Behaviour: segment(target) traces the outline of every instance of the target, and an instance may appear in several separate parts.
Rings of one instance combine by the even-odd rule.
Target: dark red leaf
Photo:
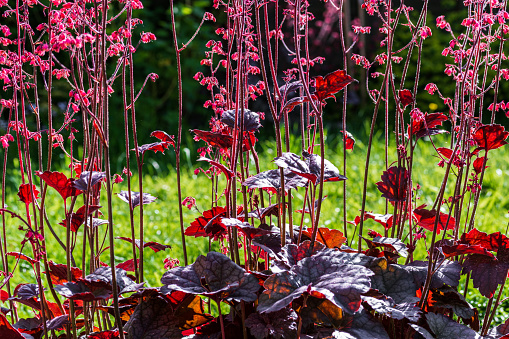
[[[486,249],[479,245],[475,245],[461,244],[455,243],[457,244],[444,244],[440,246],[442,252],[446,258],[467,254],[479,254],[487,256],[494,257],[494,255]]]
[[[198,161],[205,161],[219,169],[222,173],[223,172],[228,180],[234,177],[235,175],[235,173],[228,168],[222,164],[213,160],[211,160],[205,157],[201,157],[196,160]]]
[[[484,164],[485,157],[480,157],[476,159],[475,159],[473,163],[473,168],[477,175],[481,173],[483,169],[483,164]],[[486,168],[489,166],[485,166],[484,168]]]
[[[185,235],[189,236],[200,237],[214,237],[216,240],[225,235],[227,230],[225,226],[221,222],[221,217],[225,216],[226,211],[222,206],[218,206],[206,211],[199,217],[195,219],[185,231]]]
[[[275,338],[297,338],[297,314],[290,308],[285,308],[277,312],[267,313],[262,313],[254,312],[249,315],[245,321],[245,325],[256,339]]]
[[[412,103],[414,101],[412,92],[411,91],[407,89],[403,89],[398,92],[399,100],[403,107],[405,107]]]
[[[206,142],[211,146],[226,149],[231,147],[233,142],[233,138],[231,136],[219,133],[204,131],[195,129],[190,131],[195,134],[195,140],[197,141],[201,139]]]
[[[76,232],[80,229],[79,228],[91,214],[100,209],[103,206],[89,205],[88,208],[87,215],[85,215],[86,211],[86,207],[85,205],[81,207],[74,213],[68,214],[68,218],[70,219],[70,225],[71,231]],[[67,226],[67,221],[68,220],[64,219],[59,224],[65,227]]]
[[[437,210],[427,210],[423,208],[414,209],[414,215],[417,220],[417,225],[429,231],[434,231],[435,220],[437,215]],[[451,216],[449,219],[449,215],[441,212],[438,214],[440,215],[438,224],[437,229],[437,233],[439,234],[441,230],[447,230],[454,229],[455,225],[455,219]]]
[[[4,302],[9,299],[9,294],[4,290],[0,290],[0,301]]]
[[[487,233],[481,232],[474,228],[470,231],[462,235],[460,242],[464,244],[474,245],[478,245],[490,251],[497,251],[501,248],[505,248],[509,247],[509,239],[505,235],[500,232],[493,233],[488,235]]]
[[[317,76],[315,79],[315,92],[313,93],[320,102],[330,97],[334,97],[334,94],[341,90],[349,84],[355,80],[350,76],[343,70],[337,70],[333,72],[326,75],[325,78],[321,76]]]
[[[409,176],[407,169],[403,167],[398,167],[392,166],[386,171],[384,171],[381,177],[382,181],[376,183],[379,190],[382,194],[382,197],[386,198],[390,201],[398,202],[406,200],[407,189]]]
[[[62,197],[65,201],[69,197],[78,195],[82,193],[81,191],[77,189],[73,186],[74,178],[68,178],[63,174],[59,172],[53,172],[47,171],[43,172],[37,171],[36,173],[41,179],[45,181],[47,185],[54,188]]]
[[[509,136],[509,132],[505,131],[504,127],[497,124],[491,125],[484,125],[480,127],[474,132],[473,137],[474,140],[480,149],[489,150],[496,149],[508,143],[504,140]]]
[[[33,202],[32,195],[32,190],[34,195],[37,200],[39,198],[38,194],[41,193],[37,190],[35,185],[32,185],[32,189],[31,189],[30,188],[30,184],[26,183],[28,184],[22,184],[19,186],[19,190],[17,194],[21,201],[26,204]]]
[[[167,134],[167,133],[163,131],[157,130],[158,131],[153,131],[150,135],[151,137],[155,137],[162,141],[162,142],[166,142],[170,144],[175,147],[175,143],[174,136],[171,136]]]
[[[291,99],[286,102],[282,110],[283,111],[288,110],[286,111],[290,112],[297,106],[304,103],[305,102],[309,102],[309,98],[306,96],[302,97],[296,97]]]
[[[119,331],[117,330],[106,330],[108,331],[95,332],[91,333],[86,337],[89,339],[116,339],[120,338]]]
[[[369,212],[365,212],[364,216],[364,220],[368,219],[372,219],[376,222],[380,224],[386,229],[390,229],[393,225],[393,215],[391,214],[384,214],[386,215],[377,214]],[[359,216],[359,220],[360,222],[360,218]]]
[[[0,338],[19,339],[24,339],[24,337],[15,329],[12,326],[7,320],[4,314],[0,312]]]
[[[133,209],[141,204],[141,202],[145,205],[154,202],[157,198],[147,193],[143,193],[143,202],[140,198],[140,193],[138,192],[131,191],[131,195],[132,207]],[[127,203],[129,203],[129,192],[127,191],[122,191],[116,195],[122,200]]]
[[[496,258],[478,254],[470,254],[463,263],[463,273],[465,274],[471,272],[474,287],[478,288],[480,293],[487,298],[491,298],[497,289],[498,285],[504,282],[507,276],[509,267],[509,263],[501,261]]]
[[[319,227],[317,233],[316,237],[316,241],[317,241],[323,244],[328,248],[332,248],[339,247],[346,242],[346,238],[341,231],[335,229],[331,229],[324,227]],[[311,240],[312,236],[312,230],[313,229],[309,228],[302,232],[302,234],[308,236]]]
[[[19,259],[24,260],[28,262],[32,265],[33,265],[38,261],[31,258],[30,257],[19,252],[9,252],[5,254],[11,256],[12,256]]]
[[[61,315],[50,320],[46,323],[48,331],[49,330],[53,330],[60,331],[64,330],[66,325],[70,324],[69,316],[67,315]]]
[[[429,136],[446,132],[446,131],[436,129],[435,127],[443,125],[441,124],[448,119],[446,115],[442,113],[425,113],[424,119],[420,120],[412,120],[412,124],[409,128],[408,133],[414,136],[418,139],[425,136]]]
[[[57,264],[50,260],[48,264],[49,268],[49,273],[51,280],[54,285],[60,285],[68,281],[67,276],[67,266],[63,264]],[[72,279],[71,281],[76,281],[82,277],[82,270],[76,267],[71,267],[71,271]]]
[[[229,227],[235,227],[249,239],[251,240],[254,238],[264,235],[270,234],[271,231],[260,228],[256,228],[250,224],[246,222],[242,222],[242,221],[236,218],[222,218],[221,222],[224,226]]]
[[[164,154],[164,150],[168,149],[170,143],[162,141],[163,142],[157,142],[138,146],[138,151],[143,154],[147,151],[152,151],[155,153],[160,152]],[[132,149],[133,152],[137,149]]]
[[[165,245],[155,242],[151,241],[153,242],[145,242],[143,247],[145,248],[148,247],[152,249],[155,252],[163,251],[172,247],[169,245]],[[133,242],[131,238],[123,237],[116,237],[116,239],[118,239],[126,241],[130,243],[132,243]],[[135,245],[139,250],[140,246],[140,240],[136,238],[135,243]]]
[[[116,268],[120,268],[126,271],[134,272],[135,270],[134,259],[130,259],[126,261],[115,266]],[[137,263],[139,267],[139,259],[137,259]]]
[[[310,240],[305,240],[298,245],[294,244],[288,244],[283,247],[278,255],[274,258],[273,262],[273,266],[280,270],[288,271],[300,261],[305,258],[311,257],[324,249],[326,247],[320,243],[315,243],[312,249]]]

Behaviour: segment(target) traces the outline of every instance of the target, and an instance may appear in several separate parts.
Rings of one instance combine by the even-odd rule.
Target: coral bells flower
[[[192,197],[187,197],[182,201],[182,205],[187,207],[190,211],[191,208],[196,206],[196,199]]]
[[[142,32],[141,35],[141,41],[144,43],[148,43],[152,41],[156,40],[156,37],[153,33],[149,32]]]
[[[180,262],[178,259],[170,258],[172,257],[168,257],[164,259],[164,268],[167,270],[172,269],[178,266],[179,266]]]

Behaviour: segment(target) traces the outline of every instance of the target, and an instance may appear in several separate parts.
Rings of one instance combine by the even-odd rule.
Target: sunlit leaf
[[[412,92],[411,91],[407,89],[403,89],[398,92],[399,100],[402,106],[405,107],[409,105],[414,101]]]
[[[131,191],[131,196],[132,208],[138,207],[141,203],[141,202],[145,205],[154,202],[157,198],[147,193],[143,193],[143,201],[141,201],[140,197],[140,193],[138,192]],[[129,203],[129,192],[127,191],[122,191],[116,195],[122,200],[127,203]]]
[[[321,173],[321,157],[315,154],[311,154],[307,152],[303,152],[304,162],[297,154],[286,152],[282,156],[274,158],[274,162],[279,166],[289,170],[309,180],[315,184],[319,181]],[[339,170],[328,160],[324,159],[324,182],[329,181],[338,181],[348,179],[344,176],[339,174]]]
[[[346,238],[341,231],[335,229],[331,229],[324,227],[319,227],[317,231],[316,240],[317,241],[325,245],[326,247],[331,248],[339,247],[346,242]],[[311,240],[312,236],[312,230],[313,229],[309,228],[302,232],[302,234],[308,236]]]
[[[403,257],[407,257],[408,253],[406,245],[400,240],[396,238],[389,238],[377,236],[371,240],[364,238],[363,239],[367,242],[370,247],[385,247],[390,249],[394,251],[399,255]]]
[[[275,193],[281,189],[281,178],[279,170],[268,170],[252,176],[245,180],[242,184],[250,189],[256,188],[271,189]],[[307,180],[301,176],[294,173],[286,169],[284,172],[285,190],[294,189],[298,187],[303,187],[307,184]]]
[[[150,134],[151,137],[155,137],[162,141],[162,142],[166,142],[170,144],[175,147],[175,143],[174,136],[171,136],[166,133],[166,132],[158,130],[154,131]]]
[[[70,227],[72,232],[76,232],[80,229],[79,228],[91,214],[100,209],[103,206],[89,205],[87,210],[85,205],[81,207],[74,213],[72,213],[68,214],[68,219],[70,219],[69,224],[70,222]],[[68,220],[64,219],[59,224],[65,227],[67,226],[67,221]]]
[[[206,256],[200,255],[193,264],[185,267],[176,267],[165,273],[160,281],[165,285],[161,291],[181,291],[186,293],[197,294],[223,299],[240,301],[241,300],[249,302],[256,300],[258,291],[260,287],[257,278],[236,264],[223,254],[215,252],[209,252]]]
[[[225,235],[227,230],[225,226],[221,222],[221,218],[226,215],[226,210],[220,206],[216,206],[211,209],[206,211],[199,217],[194,220],[186,229],[184,234],[188,236],[201,237],[214,237],[216,240]]]
[[[60,285],[68,281],[67,276],[67,265],[61,264],[57,264],[50,260],[48,264],[49,268],[49,273],[51,280],[54,285]],[[82,277],[82,270],[76,267],[71,267],[71,280],[76,281]]]
[[[54,188],[62,197],[65,201],[69,197],[78,195],[82,193],[81,191],[77,189],[73,186],[74,178],[68,178],[63,174],[59,172],[55,172],[45,171],[46,172],[35,171],[36,175],[40,177],[44,181],[45,181],[47,185]]]
[[[413,211],[415,216],[417,220],[417,225],[429,231],[433,231],[436,220],[437,212],[435,209],[429,210],[422,208],[418,208]],[[439,211],[439,215],[440,215],[437,227],[437,234],[439,234],[441,230],[450,230],[455,228],[455,218]]]
[[[155,252],[163,251],[169,248],[171,248],[171,245],[167,245],[161,244],[157,242],[145,242],[143,246],[143,248],[149,247],[150,248]],[[125,237],[116,237],[116,239],[118,239],[126,241],[130,243],[132,243],[133,242],[131,238]],[[136,239],[135,242],[136,247],[139,249],[141,243],[139,239]]]
[[[90,188],[91,188],[98,183],[107,176],[105,172],[94,171],[90,172],[88,171],[84,171],[80,173],[80,178],[74,181],[72,184],[76,189],[83,191],[87,191],[89,183],[90,181]]]
[[[352,314],[358,310],[361,302],[360,295],[368,291],[370,287],[370,277],[374,273],[362,266],[346,264],[330,260],[325,256],[316,255],[301,260],[288,271],[273,274],[264,283],[265,290],[259,298],[258,312],[274,312],[287,306],[294,300],[298,298],[304,293],[315,295],[320,294],[347,313]]]
[[[40,193],[37,189],[35,185],[32,185],[32,188],[30,188],[30,184],[26,183],[28,184],[21,184],[19,187],[18,193],[17,194],[20,200],[21,201],[26,204],[33,202],[32,195],[32,190],[34,195],[36,200],[39,198],[38,194]]]
[[[491,125],[484,125],[480,127],[474,132],[472,137],[475,142],[478,146],[478,149],[489,150],[496,149],[508,143],[505,141],[509,135],[509,132],[505,131],[504,127],[500,125],[496,124]]]
[[[189,130],[195,134],[195,140],[197,141],[201,139],[210,145],[210,146],[217,147],[224,149],[227,149],[231,147],[233,142],[233,138],[231,136],[219,133],[204,131],[195,129],[193,130]]]
[[[435,135],[438,134],[445,133],[448,131],[438,129],[435,127],[441,126],[444,121],[448,120],[447,116],[442,113],[425,113],[424,118],[420,120],[412,120],[412,124],[413,125],[409,126],[408,133],[414,136],[418,139],[422,137]]]
[[[313,93],[320,102],[330,97],[334,97],[334,93],[335,94],[340,91],[349,84],[355,80],[343,70],[337,70],[328,74],[324,77],[320,76],[315,77],[315,92]]]
[[[201,157],[196,160],[198,161],[205,161],[219,169],[222,173],[224,173],[227,179],[230,179],[235,176],[235,173],[228,168],[222,164],[218,162],[211,160],[205,157]]]

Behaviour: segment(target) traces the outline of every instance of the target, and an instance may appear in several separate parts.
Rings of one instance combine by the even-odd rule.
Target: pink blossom
[[[156,40],[156,37],[153,33],[149,32],[142,32],[141,35],[141,41],[144,43],[148,43],[152,41]]]

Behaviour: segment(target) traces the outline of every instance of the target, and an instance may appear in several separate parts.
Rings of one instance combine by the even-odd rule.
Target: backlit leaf
[[[184,234],[188,236],[201,237],[214,237],[216,240],[225,235],[227,230],[225,226],[221,222],[221,218],[226,215],[226,210],[220,206],[216,206],[209,210],[205,211],[202,215],[194,220],[186,229]]]
[[[223,254],[215,252],[209,252],[206,256],[200,255],[193,264],[185,267],[176,267],[165,273],[161,279],[161,281],[164,285],[161,291],[181,291],[186,293],[197,294],[229,300],[234,300],[238,301],[243,300],[249,302],[256,300],[258,291],[260,287],[257,278],[253,275],[248,273],[242,268],[236,264]]]
[[[462,235],[460,242],[464,244],[473,245],[478,245],[490,251],[496,251],[502,247],[509,247],[509,238],[500,232],[493,233],[488,235],[487,233],[479,231],[475,228],[470,231]]]
[[[144,248],[148,247],[157,253],[157,252],[167,250],[165,249],[171,248],[171,245],[167,245],[161,244],[157,242],[151,242],[153,241],[149,242],[145,242],[143,246]],[[116,237],[116,239],[118,239],[126,241],[131,243],[133,242],[131,238],[123,237]],[[141,243],[139,239],[136,239],[135,242],[136,247],[139,249]]]
[[[41,193],[37,190],[35,185],[32,185],[32,188],[30,188],[30,184],[26,183],[28,184],[20,184],[19,189],[17,194],[19,198],[22,202],[27,204],[32,202],[33,201],[32,196],[32,190],[36,199],[40,198],[39,197],[38,194]]]
[[[222,218],[221,223],[227,227],[235,227],[250,240],[254,238],[269,234],[272,232],[261,228],[257,228],[246,222],[243,222],[236,218]]]
[[[444,121],[448,120],[447,116],[442,113],[425,113],[424,118],[420,120],[412,119],[412,124],[413,125],[409,126],[408,133],[414,136],[418,139],[425,136],[429,136],[443,133],[447,132],[444,130],[440,130],[435,127],[441,126]]]
[[[349,84],[355,80],[343,70],[337,70],[328,74],[324,77],[320,76],[315,77],[315,92],[313,93],[320,102],[330,97],[334,97],[334,93],[335,94],[340,91]]]
[[[139,145],[138,148],[138,152],[142,154],[143,154],[147,151],[152,151],[155,153],[160,152],[164,154],[164,151],[169,148],[170,143],[161,141],[162,142],[156,142],[147,144]],[[134,149],[130,149],[133,151],[136,151],[135,147]]]
[[[403,167],[399,167],[391,166],[388,170],[384,171],[381,177],[381,181],[376,183],[379,190],[382,194],[382,196],[390,201],[398,202],[406,200],[407,189],[409,177],[407,169]]]
[[[285,307],[305,293],[313,295],[322,295],[337,306],[342,308],[347,313],[352,314],[358,310],[361,302],[360,295],[368,291],[370,287],[370,278],[374,274],[370,270],[358,265],[343,264],[337,261],[329,260],[327,256],[317,255],[305,258],[300,261],[288,271],[273,274],[264,283],[265,290],[259,298],[258,312],[274,312]]]
[[[74,213],[72,213],[68,214],[68,219],[70,219],[69,224],[70,222],[70,227],[72,232],[76,232],[80,229],[79,228],[91,214],[100,209],[103,206],[89,205],[87,210],[85,205],[81,207]],[[67,221],[68,220],[64,219],[59,224],[65,227],[67,226]]]
[[[305,258],[309,257],[321,251],[324,247],[322,244],[318,243],[315,244],[311,250],[311,243],[308,239],[298,245],[294,244],[288,244],[283,247],[280,252],[275,258],[272,263],[274,267],[273,268],[273,272],[285,271],[289,270],[294,266],[300,261]]]
[[[476,143],[478,145],[478,149],[489,150],[495,149],[507,144],[506,140],[509,135],[509,132],[505,131],[504,127],[500,125],[496,124],[490,125],[484,125],[478,128],[473,134],[473,139]]]
[[[171,136],[166,133],[166,132],[158,130],[154,131],[150,134],[151,137],[155,137],[162,141],[162,142],[166,142],[170,144],[175,147],[175,143],[174,136]]]
[[[197,141],[201,139],[210,145],[210,146],[217,147],[224,149],[227,149],[231,147],[233,142],[233,138],[231,136],[219,133],[204,131],[195,129],[193,130],[189,130],[195,134],[195,140]]]
[[[50,260],[48,264],[49,268],[49,273],[51,280],[54,285],[59,285],[68,282],[67,277],[67,265],[61,264],[57,264]],[[82,277],[82,270],[76,267],[71,267],[72,281],[76,281]]]
[[[74,178],[68,178],[63,174],[59,172],[54,172],[46,171],[44,172],[36,171],[36,175],[40,177],[44,181],[45,181],[47,185],[54,188],[62,197],[65,201],[69,197],[78,195],[82,193],[81,191],[77,189],[73,186]]]
[[[346,143],[346,150],[353,150],[356,141],[352,134],[350,132],[346,131],[345,132],[343,138],[345,139]]]
[[[0,312],[0,338],[19,339],[24,339],[24,338],[20,333],[20,332],[13,328],[11,324],[9,323],[4,314]]]
[[[411,91],[407,89],[403,89],[398,92],[399,100],[402,106],[405,107],[412,103],[414,101],[412,92]]]
[[[335,229],[331,229],[324,227],[319,227],[317,233],[316,237],[316,241],[317,241],[325,245],[326,247],[331,248],[339,247],[346,242],[346,238],[341,231]],[[302,234],[308,236],[311,240],[312,236],[312,230],[313,229],[309,228],[302,232]]]
[[[205,161],[219,169],[220,171],[224,173],[227,179],[230,179],[235,176],[235,173],[228,168],[222,164],[218,162],[211,160],[205,157],[201,157],[196,160],[198,161]]]
[[[417,220],[417,225],[429,231],[433,231],[437,215],[437,211],[433,209],[429,210],[422,208],[418,208],[413,211],[415,216]],[[440,215],[437,227],[437,233],[438,235],[442,229],[450,230],[455,228],[455,218],[439,211],[439,215]]]

